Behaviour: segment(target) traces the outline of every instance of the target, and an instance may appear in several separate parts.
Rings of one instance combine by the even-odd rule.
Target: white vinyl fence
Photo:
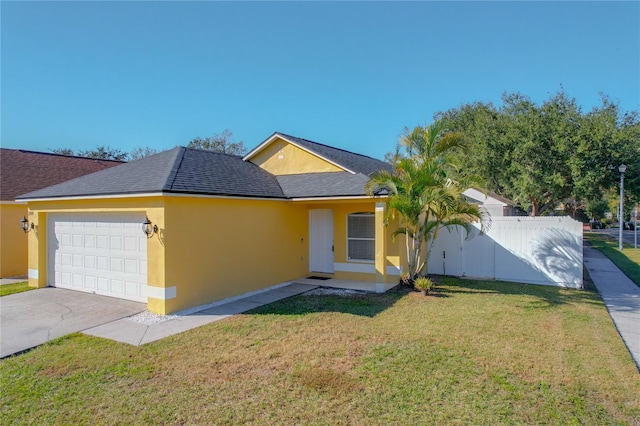
[[[582,288],[583,278],[582,224],[568,217],[497,217],[492,219],[489,229],[481,236],[479,232],[480,225],[476,224],[471,238],[467,239],[466,231],[461,227],[450,232],[445,229],[441,229],[431,249],[427,273],[547,285],[575,288]]]

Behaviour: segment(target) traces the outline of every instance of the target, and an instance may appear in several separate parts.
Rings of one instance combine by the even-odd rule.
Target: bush
[[[415,288],[418,290],[425,292],[425,294],[428,294],[431,290],[433,288],[434,284],[432,280],[426,277],[422,276],[415,279],[414,284]]]

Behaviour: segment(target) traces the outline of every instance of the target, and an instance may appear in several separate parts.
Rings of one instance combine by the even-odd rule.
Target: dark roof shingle
[[[354,172],[311,173],[276,177],[258,166],[238,156],[182,147],[178,147],[137,161],[127,163],[86,176],[21,195],[18,199],[27,199],[158,193],[176,193],[287,199],[292,198],[345,196],[365,196],[364,187],[370,174],[391,166],[379,160],[291,136],[280,134],[291,141]]]
[[[178,147],[137,161],[124,164],[117,167],[26,194],[20,197],[26,199],[106,195],[155,193],[159,192],[264,197],[284,197],[275,177],[252,163],[243,161],[241,157],[182,147]]]
[[[315,173],[288,175],[283,175],[276,177],[284,194],[289,198],[336,197],[345,196],[360,196],[364,195],[364,187],[369,178],[360,173],[353,174],[346,172],[334,172],[330,173]]]
[[[120,165],[122,161],[104,160],[23,150],[0,148],[0,199],[4,201],[13,201],[17,196],[79,177]]]

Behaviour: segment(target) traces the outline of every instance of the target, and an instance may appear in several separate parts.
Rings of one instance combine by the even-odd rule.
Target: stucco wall
[[[333,213],[335,250],[334,261],[338,266],[333,276],[340,279],[379,281],[384,270],[383,283],[397,283],[399,274],[399,266],[404,259],[402,237],[393,242],[391,234],[398,226],[380,227],[386,246],[381,263],[348,262],[347,257],[347,216],[352,213],[375,212],[375,200],[353,201],[299,202],[178,196],[158,196],[150,197],[30,202],[27,216],[37,227],[25,237],[29,240],[29,284],[37,288],[48,285],[47,268],[47,216],[52,213],[80,213],[143,212],[158,229],[158,233],[147,240],[148,310],[164,314],[240,295],[306,276],[309,272],[309,209],[318,208],[331,209]],[[354,267],[365,267],[366,272],[353,272]]]
[[[27,275],[27,246],[28,236],[24,234],[20,227],[20,220],[27,215],[27,208],[26,204],[5,203],[0,203],[0,278],[2,278]]]
[[[338,172],[343,170],[319,157],[301,149],[279,138],[278,138],[250,159],[250,161],[271,173],[275,175],[284,175],[306,173],[333,172]]]
[[[253,291],[305,276],[308,270],[308,222],[306,206],[279,201],[174,197],[168,197],[166,201],[165,220],[166,228],[163,232],[163,239],[166,249],[166,285],[177,287],[176,298],[166,301],[166,311],[170,312],[208,303]]]

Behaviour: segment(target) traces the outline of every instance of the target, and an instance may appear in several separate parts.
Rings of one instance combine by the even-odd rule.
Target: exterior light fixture
[[[624,200],[624,173],[626,172],[627,166],[623,164],[619,166],[620,178],[620,200],[619,223],[619,250],[623,251],[623,233],[624,223],[623,218],[624,218],[623,214]]]
[[[29,221],[25,218],[27,217],[23,217],[20,221],[21,229],[22,229],[24,233],[26,233],[33,229],[34,229],[34,223],[29,223]]]
[[[143,221],[142,228],[143,232],[147,235],[147,238],[151,238],[154,234],[158,232],[158,228],[156,224],[152,225],[151,221],[146,216],[144,223]]]

